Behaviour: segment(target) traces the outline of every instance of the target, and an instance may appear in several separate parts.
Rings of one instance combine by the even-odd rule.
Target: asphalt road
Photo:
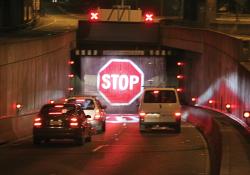
[[[141,134],[138,128],[138,123],[131,123],[122,122],[118,123],[107,123],[107,132],[93,136],[92,141],[82,146],[78,146],[69,140],[56,141],[38,146],[34,146],[30,138],[6,145],[0,146],[0,166],[1,174],[8,175],[79,175],[77,174],[86,175],[107,175],[105,174],[120,175],[134,174],[139,175],[147,174],[164,175],[200,175],[209,173],[209,157],[206,143],[197,129],[190,124],[184,122],[182,126],[182,132],[178,134],[171,130],[159,131],[154,131]]]

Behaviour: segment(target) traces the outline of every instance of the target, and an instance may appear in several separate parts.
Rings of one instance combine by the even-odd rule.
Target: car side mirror
[[[91,118],[91,116],[89,115],[85,115],[86,118]]]

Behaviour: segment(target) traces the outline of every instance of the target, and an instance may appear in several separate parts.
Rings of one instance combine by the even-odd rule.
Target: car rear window
[[[43,115],[58,115],[67,114],[71,113],[75,111],[76,107],[72,105],[62,104],[58,105],[56,104],[54,105],[47,105],[42,108],[40,112]]]
[[[144,98],[144,103],[176,103],[176,98],[175,91],[171,90],[147,90],[149,91],[145,91]]]
[[[83,110],[93,110],[95,107],[94,101],[91,99],[69,99],[67,103],[72,103],[79,104]]]

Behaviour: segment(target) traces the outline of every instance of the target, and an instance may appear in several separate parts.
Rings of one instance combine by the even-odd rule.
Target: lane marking
[[[96,148],[92,150],[92,152],[96,152],[104,147],[108,146],[110,145],[101,145]]]

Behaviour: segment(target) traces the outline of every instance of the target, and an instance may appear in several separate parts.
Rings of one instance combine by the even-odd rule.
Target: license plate
[[[49,124],[54,126],[55,125],[59,126],[62,125],[62,121],[58,120],[52,120],[49,122],[51,123]]]

